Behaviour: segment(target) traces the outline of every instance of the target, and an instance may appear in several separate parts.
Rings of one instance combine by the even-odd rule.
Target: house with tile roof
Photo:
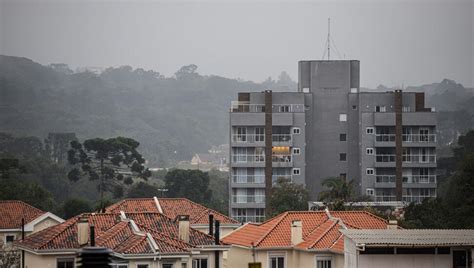
[[[155,212],[162,213],[171,218],[175,218],[179,215],[189,215],[191,227],[202,232],[207,233],[209,232],[209,215],[212,214],[214,219],[220,221],[221,236],[223,237],[242,225],[239,222],[223,214],[185,198],[154,198],[143,198],[125,199],[109,206],[104,210],[109,213],[118,213],[122,211],[127,213],[136,212]]]
[[[379,230],[368,230],[348,229],[341,231],[344,235],[345,268],[370,268],[374,267],[381,268],[404,267],[408,268],[427,267],[442,268],[447,267],[464,268],[473,267],[474,259],[474,230],[424,229],[401,229]]]
[[[344,267],[344,237],[340,230],[351,229],[385,229],[391,227],[387,221],[372,214],[364,211],[290,211],[279,215],[262,223],[248,223],[222,239],[226,243],[232,245],[224,261],[225,267],[246,267],[251,263],[256,263],[262,265],[259,267],[278,268],[304,267],[313,268],[340,268]]]
[[[77,256],[81,249],[90,245],[92,238],[90,234],[94,234],[95,246],[108,248],[113,251],[113,268],[144,268],[161,267],[165,268],[180,267],[214,267],[216,259],[221,263],[223,254],[229,248],[214,237],[196,230],[189,225],[189,216],[179,215],[176,219],[172,219],[158,212],[123,212],[119,213],[85,213],[59,224],[35,233],[16,243],[17,247],[25,251],[25,267],[29,268],[44,267],[74,267]]]
[[[24,230],[26,236],[42,230],[48,227],[64,222],[64,220],[57,216],[49,212],[46,212],[32,206],[22,201],[16,200],[5,200],[0,202],[0,245],[8,245],[22,236],[22,221],[24,224]]]

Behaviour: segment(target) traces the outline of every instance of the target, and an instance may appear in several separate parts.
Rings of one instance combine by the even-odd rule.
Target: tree
[[[176,79],[181,80],[186,79],[190,79],[198,77],[198,73],[196,71],[198,67],[198,66],[194,64],[190,64],[182,67],[175,73]]]
[[[208,204],[212,197],[212,192],[209,188],[209,177],[208,173],[203,172],[199,170],[190,170],[174,169],[166,174],[165,179],[165,186],[168,190],[167,195],[169,197],[184,197],[189,199],[195,202],[203,204]]]
[[[98,189],[102,203],[104,200],[104,192],[112,190],[114,186],[121,183],[130,184],[132,181],[131,176],[139,177],[146,180],[151,175],[148,169],[144,166],[145,160],[137,150],[140,143],[130,138],[119,137],[115,138],[105,139],[98,138],[86,140],[83,145],[76,141],[71,141],[71,148],[68,152],[68,162],[76,167],[71,170],[68,175],[69,179],[73,181],[78,181],[81,177],[85,176],[92,180],[99,180]]]
[[[154,186],[144,182],[140,182],[131,187],[127,195],[128,198],[148,198],[152,197],[159,196],[159,192],[157,188],[157,187]]]
[[[286,211],[303,211],[308,209],[308,193],[304,186],[299,184],[295,184],[288,179],[282,178],[278,178],[276,184],[272,188],[272,194],[270,198],[270,205],[272,209],[272,213],[276,215]]]
[[[319,199],[328,203],[330,210],[345,210],[345,206],[344,206],[346,202],[355,201],[356,197],[355,192],[354,180],[347,182],[345,178],[341,177],[331,177],[326,179],[322,181],[322,186],[328,189],[319,193]]]
[[[35,182],[27,182],[21,181],[14,179],[9,179],[7,180],[0,180],[0,200],[20,200],[33,205],[43,210],[47,211],[51,211],[54,207],[55,204],[53,199],[51,193],[39,185]]]
[[[63,216],[67,219],[85,212],[91,212],[92,210],[91,204],[86,200],[85,199],[77,198],[72,198],[70,199],[69,199],[63,203],[62,208]]]

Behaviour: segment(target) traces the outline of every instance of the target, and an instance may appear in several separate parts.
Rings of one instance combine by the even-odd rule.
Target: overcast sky
[[[473,86],[474,44],[473,24],[474,0],[428,0],[398,1],[384,0],[362,1],[323,1],[301,2],[248,1],[236,2],[227,0],[218,2],[146,1],[92,1],[0,0],[0,53],[5,55],[24,56],[42,64],[66,63],[73,67],[84,66],[96,66],[103,67],[127,65],[155,70],[168,76],[184,65],[194,63],[201,74],[212,74],[258,81],[262,81],[269,76],[276,78],[283,69],[296,81],[298,60],[322,58],[327,35],[327,18],[331,17],[331,33],[342,58],[361,60],[361,84],[366,87],[411,85],[438,82],[445,78],[453,79],[467,86]],[[332,59],[340,59],[334,48],[331,53]]]

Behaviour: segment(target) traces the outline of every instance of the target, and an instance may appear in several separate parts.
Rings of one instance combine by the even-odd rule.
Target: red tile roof
[[[343,235],[339,230],[340,228],[363,229],[387,229],[387,221],[372,214],[364,211],[350,211],[332,212],[318,211],[307,211],[303,212],[287,212],[279,215],[261,224],[248,223],[227,236],[222,241],[228,244],[233,244],[250,247],[254,246],[258,248],[293,247],[308,250],[331,250],[343,253],[344,243]],[[302,223],[303,242],[296,245],[291,245],[291,222],[299,219]]]
[[[4,201],[0,201],[0,229],[17,229],[21,228],[22,218],[24,218],[26,224],[32,221],[45,213],[45,212],[26,203],[22,201],[14,200],[8,200]]]
[[[213,214],[215,219],[219,220],[221,224],[238,224],[240,223],[223,214],[185,198],[159,198],[158,201],[163,213],[167,216],[173,219],[180,215],[190,215],[190,224],[209,224],[209,214]],[[153,198],[138,198],[136,199],[126,199],[118,202],[106,208],[106,212],[112,213],[116,213],[123,211],[127,213],[136,212],[160,212]]]
[[[121,219],[120,214],[114,213],[92,214],[82,214],[63,223],[43,230],[26,237],[23,241],[17,242],[20,246],[38,251],[45,250],[68,250],[80,248],[77,238],[77,224],[80,217],[87,217],[89,225],[95,225],[96,241],[96,246],[100,246],[111,248],[114,252],[122,254],[152,254],[154,251],[152,243],[147,236],[148,232],[155,242],[161,254],[169,254],[189,252],[189,248],[194,248],[214,244],[214,238],[196,230],[190,228],[190,240],[188,244],[178,238],[178,223],[171,219],[159,213],[130,213],[126,214],[127,219]],[[131,221],[134,221],[139,230],[134,230]]]

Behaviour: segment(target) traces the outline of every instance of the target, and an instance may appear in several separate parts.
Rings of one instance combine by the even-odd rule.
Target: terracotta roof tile
[[[164,214],[174,220],[179,215],[190,215],[190,224],[209,224],[209,220],[208,218],[209,214],[213,214],[215,219],[219,220],[223,224],[238,224],[240,223],[223,214],[185,198],[159,198],[158,200]],[[138,212],[159,212],[158,208],[153,198],[138,198],[136,199],[126,199],[116,203],[106,208],[106,212],[113,213],[119,213],[121,210],[127,213]]]
[[[87,217],[89,224],[95,226],[96,240],[96,245],[111,248],[114,252],[122,254],[150,254],[154,252],[146,235],[147,232],[153,237],[158,247],[158,251],[162,253],[175,253],[188,252],[189,248],[207,245],[211,245],[215,242],[212,237],[191,228],[190,231],[190,242],[188,243],[178,239],[178,223],[160,213],[135,213],[126,213],[127,219],[123,220],[118,213],[85,214],[72,218],[65,222],[48,228],[33,234],[27,237],[22,241],[18,242],[18,245],[35,250],[47,250],[54,249],[58,250],[79,249],[80,247],[77,240],[77,225],[79,217]],[[138,227],[140,233],[133,229],[131,221],[132,219]]]
[[[375,229],[386,229],[387,223],[386,221],[370,213],[362,211],[346,212],[330,212],[329,215],[323,211],[303,211],[301,212],[287,212],[279,215],[261,224],[248,224],[238,229],[224,238],[223,242],[231,244],[235,244],[249,247],[253,245],[261,248],[284,247],[292,247],[291,240],[291,222],[297,220],[302,221],[303,241],[295,247],[308,250],[315,249],[322,250],[327,249],[343,252],[343,237],[340,228]]]
[[[26,203],[22,201],[14,200],[6,200],[4,201],[0,201],[0,229],[16,229],[21,228],[22,218],[24,218],[26,224],[32,221],[38,217],[44,214],[45,212]]]

